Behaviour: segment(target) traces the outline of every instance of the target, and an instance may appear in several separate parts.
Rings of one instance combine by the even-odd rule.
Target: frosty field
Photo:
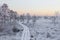
[[[26,14],[20,15],[18,15],[18,13],[14,11],[9,9],[7,5],[8,4],[2,4],[4,5],[0,6],[0,40],[60,40],[60,16],[57,15],[53,16],[38,16],[34,15],[32,16],[28,14],[24,15]]]

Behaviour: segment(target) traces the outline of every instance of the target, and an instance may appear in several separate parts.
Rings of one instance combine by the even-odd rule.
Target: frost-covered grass
[[[30,32],[30,36],[31,34],[30,38],[31,36],[30,40],[60,40],[60,19],[58,20],[58,24],[56,24],[52,23],[52,20],[51,19],[47,19],[41,18],[43,19],[39,18],[38,21],[37,19],[35,23],[33,27],[33,25],[32,18],[29,22],[28,24],[26,19],[25,21],[24,19],[24,23],[22,22],[20,22],[24,24],[22,25],[25,25],[29,28]],[[0,36],[0,40],[22,40],[20,38],[22,37],[15,35],[16,36],[11,35],[13,36],[6,35],[8,36]],[[19,35],[18,32],[17,34]],[[18,26],[17,28],[19,28]],[[21,34],[21,36],[22,36],[22,35]]]
[[[57,40],[60,39],[60,23],[54,25],[51,20],[48,19],[40,19],[36,21],[35,25],[33,29],[34,29],[34,32],[32,34],[35,33],[35,36],[37,40]],[[58,22],[59,22],[59,19]],[[35,32],[36,32],[36,33]]]

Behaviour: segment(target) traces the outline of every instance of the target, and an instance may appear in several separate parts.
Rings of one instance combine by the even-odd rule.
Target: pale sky
[[[0,5],[4,3],[8,4],[9,8],[16,11],[21,14],[22,13],[28,13],[38,15],[53,15],[55,11],[59,11],[60,13],[60,0],[0,0]]]

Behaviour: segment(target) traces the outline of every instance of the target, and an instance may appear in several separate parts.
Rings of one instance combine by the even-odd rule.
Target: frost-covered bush
[[[10,33],[11,32],[13,27],[15,26],[17,27],[19,25],[19,23],[18,25],[16,20],[18,19],[16,19],[18,15],[15,11],[9,9],[7,5],[7,4],[4,3],[1,7],[0,5],[0,32],[8,33]],[[10,32],[8,32],[8,31],[9,31]],[[17,25],[17,26],[16,26],[16,25]]]

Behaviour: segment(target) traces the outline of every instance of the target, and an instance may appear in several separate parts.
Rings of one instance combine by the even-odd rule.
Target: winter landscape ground
[[[60,40],[60,16],[56,15],[57,16],[34,16],[36,15],[32,16],[28,14],[24,15],[25,14],[21,15],[18,15],[17,12],[14,11],[9,9],[7,5],[8,4],[2,4],[4,5],[0,6],[0,40]]]

